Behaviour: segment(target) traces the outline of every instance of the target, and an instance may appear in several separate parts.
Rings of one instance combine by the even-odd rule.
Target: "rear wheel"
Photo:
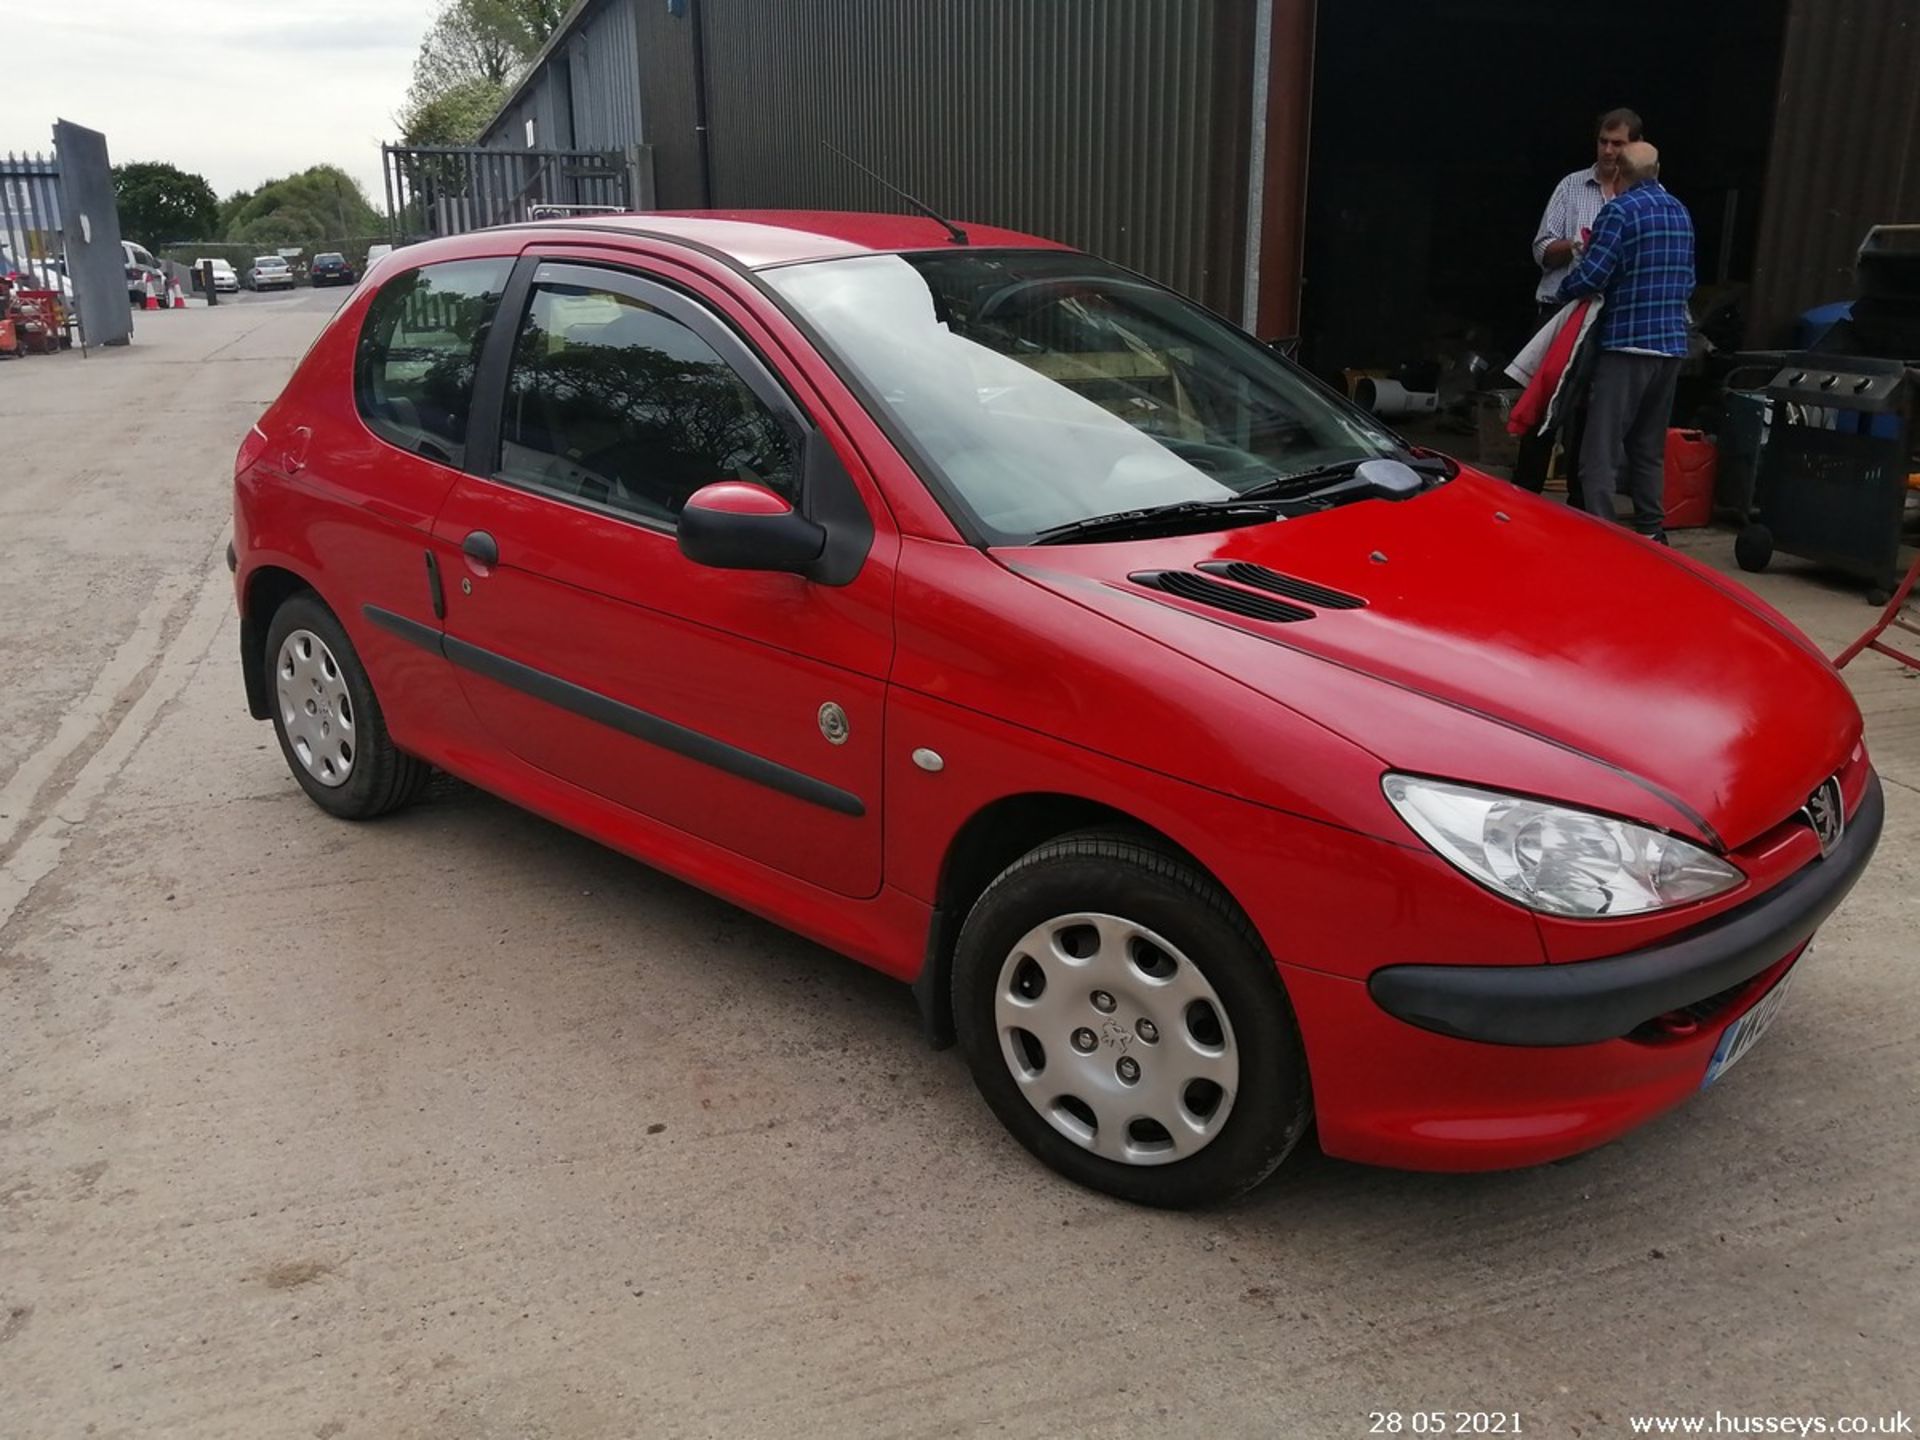
[[[393,747],[373,688],[343,627],[315,596],[305,592],[289,599],[276,611],[268,630],[264,659],[275,732],[294,778],[318,806],[341,818],[360,820],[379,816],[414,800],[431,776],[431,767]]]
[[[1187,861],[1127,832],[1073,834],[1037,848],[1003,872],[980,897],[963,926],[954,962],[953,995],[957,1035],[983,1097],[1017,1139],[1044,1162],[1076,1182],[1137,1203],[1180,1208],[1228,1199],[1255,1186],[1280,1164],[1302,1135],[1312,1114],[1308,1076],[1298,1030],[1274,965],[1246,918],[1212,880]]]

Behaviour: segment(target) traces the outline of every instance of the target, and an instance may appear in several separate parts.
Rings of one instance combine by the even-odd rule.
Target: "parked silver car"
[[[295,284],[295,276],[289,262],[284,258],[276,255],[256,256],[247,274],[248,287],[257,291],[278,288],[292,289]]]

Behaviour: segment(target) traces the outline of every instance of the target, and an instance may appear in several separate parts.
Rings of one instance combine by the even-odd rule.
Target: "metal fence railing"
[[[0,242],[6,253],[0,269],[9,264],[27,277],[31,288],[61,289],[64,278],[64,245],[60,198],[60,172],[57,160],[41,155],[8,153],[0,162]]]
[[[382,145],[387,205],[394,242],[457,233],[525,220],[551,208],[627,210],[652,204],[650,152],[638,146],[619,152],[469,147]]]

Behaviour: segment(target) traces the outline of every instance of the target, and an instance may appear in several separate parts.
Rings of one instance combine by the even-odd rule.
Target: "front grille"
[[[1673,1030],[1660,1022],[1671,1017],[1689,1019],[1696,1028],[1704,1028],[1712,1021],[1747,998],[1760,996],[1782,981],[1786,972],[1804,949],[1803,945],[1760,973],[1714,994],[1646,1021],[1629,1033],[1625,1038],[1644,1043],[1655,1043],[1676,1038]]]
[[[1188,571],[1135,572],[1128,578],[1137,585],[1179,597],[1195,603],[1249,618],[1279,623],[1290,623],[1313,618],[1313,611],[1219,582]]]
[[[1203,572],[1320,608],[1340,610],[1362,608],[1367,604],[1364,599],[1244,561],[1206,562],[1196,567]]]

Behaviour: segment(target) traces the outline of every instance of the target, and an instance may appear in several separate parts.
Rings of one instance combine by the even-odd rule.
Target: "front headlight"
[[[1590,918],[1638,914],[1693,902],[1724,892],[1743,881],[1741,872],[1702,848],[1664,833],[1601,815],[1474,787],[1390,774],[1382,781],[1386,796],[1405,821],[1444,858],[1482,884],[1531,909],[1556,915]]]

